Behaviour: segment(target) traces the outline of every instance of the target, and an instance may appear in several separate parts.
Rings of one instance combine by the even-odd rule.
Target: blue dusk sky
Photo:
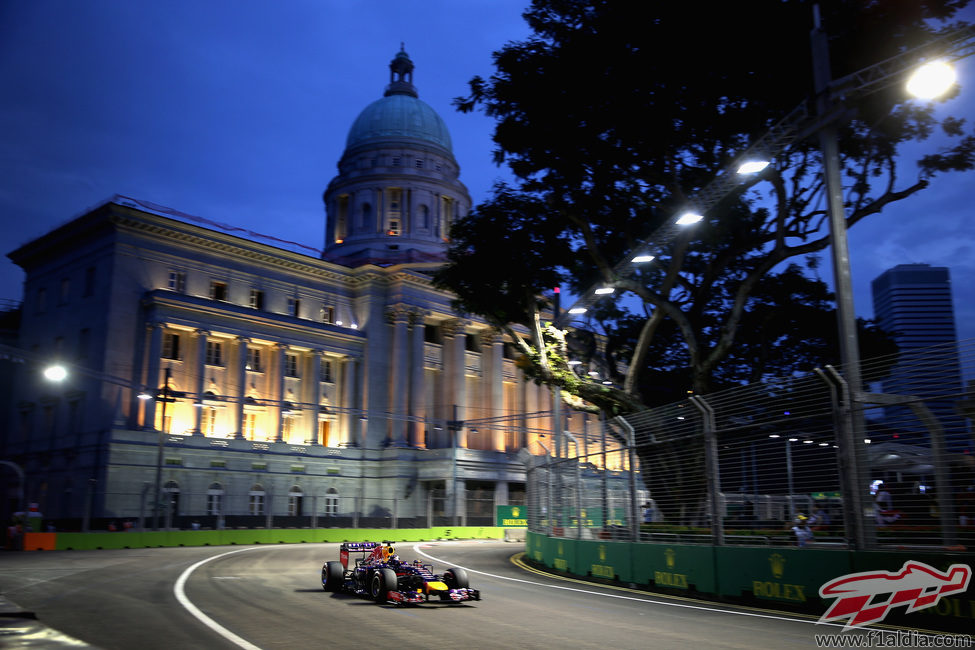
[[[416,66],[414,80],[421,98],[439,112],[450,130],[462,178],[476,203],[484,199],[495,180],[509,176],[491,161],[493,122],[481,114],[460,114],[451,107],[452,98],[465,94],[470,77],[492,74],[491,52],[530,33],[521,16],[528,0],[285,0],[277,3],[254,0],[172,0],[164,2],[125,0],[45,0],[0,3],[0,242],[4,254],[118,194],[317,249],[324,240],[323,190],[336,171],[348,131],[358,112],[381,95],[389,79],[388,63],[403,44]],[[923,193],[890,207],[849,231],[857,315],[872,317],[871,280],[897,263],[927,263],[951,268],[959,338],[975,338],[975,172],[939,178]],[[962,94],[945,106],[952,114],[975,116],[975,56],[958,64]],[[0,299],[20,300],[24,273],[4,256],[0,261]],[[912,164],[899,171],[905,184],[917,174]],[[823,256],[822,278],[831,283],[828,254]]]

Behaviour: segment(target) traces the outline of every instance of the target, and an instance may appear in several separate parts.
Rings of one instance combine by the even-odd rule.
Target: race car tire
[[[325,591],[332,592],[339,591],[343,585],[344,579],[344,568],[340,562],[331,561],[324,564],[322,570],[322,586]]]
[[[370,585],[370,596],[378,603],[384,603],[388,600],[387,596],[389,591],[395,591],[397,588],[397,578],[396,574],[393,570],[386,568],[375,570]]]
[[[469,588],[469,583],[468,576],[465,570],[461,568],[450,568],[443,573],[444,581],[448,588]]]

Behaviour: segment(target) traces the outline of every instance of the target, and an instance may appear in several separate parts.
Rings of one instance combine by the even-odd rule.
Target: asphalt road
[[[399,544],[397,550],[403,560],[429,560],[438,572],[452,565],[467,569],[472,587],[480,589],[483,600],[467,604],[432,603],[411,607],[380,605],[351,595],[324,593],[319,582],[322,562],[338,559],[338,545],[330,544],[7,553],[0,555],[0,594],[35,614],[42,623],[105,650],[285,648],[357,647],[406,649],[440,647],[477,648],[748,648],[816,648],[814,634],[839,631],[810,620],[762,610],[716,606],[698,601],[665,598],[633,590],[606,587],[544,575],[512,561],[524,548],[516,543],[468,541]],[[0,636],[0,648],[9,645]]]

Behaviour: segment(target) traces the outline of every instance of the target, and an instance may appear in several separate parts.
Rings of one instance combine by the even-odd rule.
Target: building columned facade
[[[338,173],[325,190],[325,248],[319,257],[227,233],[211,223],[134,199],[118,196],[9,254],[27,272],[18,346],[27,362],[18,365],[2,452],[25,470],[27,501],[36,503],[46,519],[71,529],[81,517],[101,525],[108,519],[147,519],[159,506],[152,496],[161,489],[168,525],[255,525],[267,517],[290,517],[292,525],[388,524],[392,522],[492,524],[495,505],[519,504],[524,496],[525,469],[517,452],[545,453],[537,438],[551,433],[551,392],[523,378],[503,337],[479,320],[454,313],[449,295],[432,287],[430,273],[443,262],[449,225],[471,207],[443,120],[417,96],[410,58],[401,50],[390,64],[391,78],[384,97],[366,107],[352,125]],[[64,362],[69,375],[57,384],[40,378],[39,363]],[[595,437],[596,425],[575,414],[569,427]]]

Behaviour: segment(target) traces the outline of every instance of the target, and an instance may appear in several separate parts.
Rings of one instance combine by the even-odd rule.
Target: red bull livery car
[[[397,556],[391,542],[346,542],[340,546],[340,561],[328,561],[323,565],[321,577],[323,590],[333,592],[346,592],[359,595],[366,595],[378,603],[414,604],[428,602],[432,599],[442,602],[455,603],[480,600],[479,591],[469,587],[466,571],[460,568],[451,568],[438,575],[432,572],[432,565],[423,564],[418,560],[403,562]],[[350,567],[350,555],[354,559]]]

